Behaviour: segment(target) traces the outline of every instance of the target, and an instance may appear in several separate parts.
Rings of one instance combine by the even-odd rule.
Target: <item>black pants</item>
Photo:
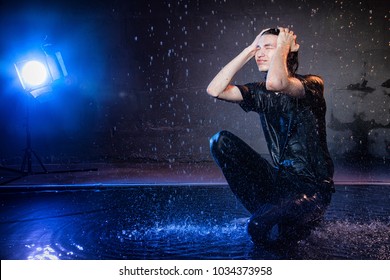
[[[210,144],[211,152],[216,162],[221,169],[232,191],[245,207],[252,215],[248,224],[248,231],[255,243],[270,244],[285,241],[294,241],[301,238],[303,234],[321,219],[331,199],[331,192],[326,190],[323,186],[311,183],[305,182],[298,177],[276,169],[266,160],[239,138],[228,131],[222,131],[211,137]]]

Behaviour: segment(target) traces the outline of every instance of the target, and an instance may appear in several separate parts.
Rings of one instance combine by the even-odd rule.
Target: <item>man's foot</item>
[[[249,235],[250,235],[253,242],[258,245],[269,245],[273,244],[279,240],[280,238],[280,228],[278,224],[274,224],[273,226],[268,226],[263,223],[252,220],[250,220],[250,221],[247,228]]]
[[[250,219],[247,230],[254,244],[266,247],[292,247],[297,245],[299,241],[305,239],[310,235],[311,229],[310,227],[302,226],[293,226],[276,223],[269,225],[262,222],[257,219]]]

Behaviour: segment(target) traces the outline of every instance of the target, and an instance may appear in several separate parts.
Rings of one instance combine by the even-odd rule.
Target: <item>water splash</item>
[[[121,230],[117,232],[116,239],[121,245],[113,244],[115,248],[121,248],[121,252],[115,252],[116,255],[120,254],[126,258],[126,254],[131,253],[130,259],[140,259],[144,258],[151,259],[170,259],[174,258],[187,259],[205,259],[236,258],[245,259],[252,245],[246,231],[246,219],[237,219],[229,222],[220,224],[211,222],[203,223],[194,221],[186,220],[178,222],[156,223],[150,227],[137,225],[131,228]],[[110,256],[105,257],[110,258]]]
[[[169,187],[165,186],[137,187],[107,189],[58,192],[47,192],[36,194],[27,193],[16,198],[3,200],[3,219],[0,227],[3,235],[1,257],[7,259],[251,259],[390,259],[390,210],[388,202],[389,194],[388,186],[367,186],[339,186],[321,225],[312,231],[308,238],[300,242],[289,252],[286,247],[280,252],[268,252],[254,247],[246,230],[246,226],[249,213],[236,201],[227,187]]]
[[[157,223],[151,227],[146,227],[138,229],[129,229],[123,230],[118,234],[118,238],[125,240],[139,241],[142,240],[166,240],[173,239],[184,242],[197,240],[202,241],[206,239],[211,242],[226,240],[232,241],[245,239],[247,238],[246,227],[246,218],[242,219],[237,219],[225,224],[199,224],[190,222],[186,220],[182,222],[163,224]]]
[[[381,260],[390,259],[390,223],[386,223],[381,221],[372,221],[367,223],[346,221],[328,221],[312,232],[309,238],[301,243],[298,254],[305,259],[372,259]],[[315,248],[323,248],[320,250]]]

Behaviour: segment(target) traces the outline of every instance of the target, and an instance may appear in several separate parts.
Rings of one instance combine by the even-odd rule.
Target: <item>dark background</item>
[[[246,114],[237,105],[213,100],[206,92],[207,85],[218,71],[252,41],[264,27],[289,26],[298,34],[298,41],[301,46],[299,73],[321,74],[325,81],[329,148],[335,161],[390,163],[390,91],[389,87],[390,71],[389,0],[336,1],[300,0],[235,1],[231,0],[135,1],[5,1],[1,10],[1,75],[0,110],[0,165],[20,164],[25,143],[25,102],[30,99],[30,117],[33,149],[48,163],[97,162],[194,162],[212,161],[208,146],[209,137],[221,129],[230,130],[241,137],[262,154],[268,153],[257,115],[253,113]],[[22,89],[13,67],[14,62],[40,46],[44,42],[50,42],[62,53],[69,75],[63,83],[55,87],[52,93],[32,100]],[[236,83],[254,82],[262,78],[254,62],[249,62],[235,78]]]

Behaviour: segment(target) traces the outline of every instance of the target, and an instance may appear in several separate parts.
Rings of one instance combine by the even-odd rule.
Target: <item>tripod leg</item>
[[[22,163],[21,167],[20,171],[21,169],[21,172],[25,172],[25,167],[28,160],[28,153],[27,149],[25,149],[25,153],[24,154]]]
[[[48,172],[46,168],[43,163],[39,157],[35,152],[36,151],[31,150],[33,151],[31,151],[37,160],[44,171],[45,173],[49,173]]]

